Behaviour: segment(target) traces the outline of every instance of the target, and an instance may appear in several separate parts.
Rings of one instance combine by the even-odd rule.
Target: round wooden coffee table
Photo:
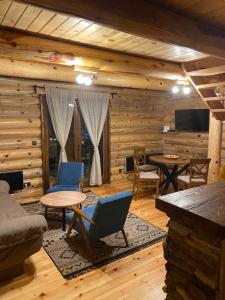
[[[56,192],[50,193],[45,195],[40,198],[40,202],[46,207],[45,214],[46,220],[47,218],[47,209],[48,207],[55,208],[61,208],[62,210],[62,228],[64,232],[66,226],[65,221],[65,209],[71,207],[75,205],[79,205],[86,199],[86,195],[84,193],[73,191],[58,191],[60,192]]]

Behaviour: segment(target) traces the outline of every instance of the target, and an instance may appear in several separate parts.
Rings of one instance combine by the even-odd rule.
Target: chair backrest
[[[59,169],[58,184],[63,185],[78,185],[80,180],[81,180],[84,175],[84,163],[82,162],[61,162],[60,165]]]
[[[140,165],[144,165],[146,162],[145,151],[145,147],[143,146],[135,146],[134,149],[133,160],[134,158],[134,169],[136,172],[139,171],[139,167]]]
[[[89,230],[88,235],[90,239],[97,240],[102,237],[106,236],[119,231],[123,229],[127,216],[132,199],[133,195],[131,192],[124,192],[117,194],[104,198],[98,200],[94,214],[92,219],[96,225],[91,225]]]
[[[204,159],[191,159],[190,162],[190,183],[196,183],[200,178],[200,180],[204,180],[205,184],[207,184],[209,166],[211,159],[206,158]]]

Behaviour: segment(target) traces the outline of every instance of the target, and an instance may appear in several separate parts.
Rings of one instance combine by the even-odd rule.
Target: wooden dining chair
[[[181,175],[176,179],[178,179],[179,187],[182,185],[184,185],[186,189],[187,188],[199,186],[207,184],[208,177],[208,173],[209,165],[211,160],[210,158],[207,158],[203,159],[191,159],[190,162],[189,174],[185,175]]]
[[[133,157],[137,162],[138,160],[139,168],[140,170],[145,172],[152,171],[158,171],[158,167],[154,166],[155,165],[147,164],[146,161],[146,156],[145,147],[143,146],[134,146],[134,150]],[[134,166],[135,168],[135,164],[134,162]]]
[[[137,201],[139,194],[139,192],[141,188],[153,188],[156,190],[156,194],[160,193],[159,192],[159,189],[160,177],[158,174],[151,171],[143,171],[143,169],[141,167],[144,165],[140,165],[140,154],[139,152],[135,152],[134,155],[134,177],[133,190],[133,194],[135,194],[135,198]],[[136,193],[135,191],[136,188]]]

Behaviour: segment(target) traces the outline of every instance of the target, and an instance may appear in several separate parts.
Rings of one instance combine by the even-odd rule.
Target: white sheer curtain
[[[90,178],[90,186],[97,185],[101,185],[102,183],[101,165],[99,149],[98,148],[103,129],[107,114],[109,101],[109,94],[92,92],[79,91],[77,94],[81,112],[91,140],[94,147],[94,152],[93,156],[92,163]]]
[[[74,90],[70,90],[54,88],[46,88],[46,96],[48,108],[52,122],[55,134],[61,148],[59,162],[67,162],[67,157],[65,147],[68,137],[69,132],[71,125],[74,110],[74,106],[76,94]]]

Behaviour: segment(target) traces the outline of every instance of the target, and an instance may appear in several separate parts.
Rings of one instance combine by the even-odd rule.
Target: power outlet
[[[24,184],[24,188],[32,187],[31,186],[31,182],[25,182]]]

